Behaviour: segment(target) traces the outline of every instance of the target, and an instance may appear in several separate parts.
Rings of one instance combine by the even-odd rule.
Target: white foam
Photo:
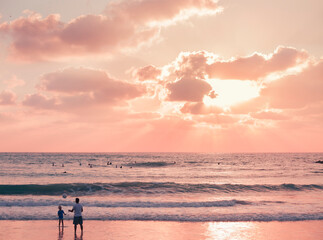
[[[263,221],[267,222],[272,221],[294,221],[317,220],[323,220],[323,212],[319,213],[305,213],[301,214],[293,213],[271,214],[267,213],[230,214],[204,215],[196,215],[174,214],[110,214],[94,216],[95,215],[88,215],[83,218],[86,220],[128,220],[151,221],[169,221],[192,222],[221,222],[225,221],[229,222],[244,221]],[[15,214],[1,213],[0,220],[52,220],[58,218],[54,215],[36,214],[27,213],[23,214],[20,212],[19,214]],[[72,219],[72,216],[68,216],[64,219]]]
[[[127,208],[189,208],[222,207],[231,207],[237,205],[242,205],[261,204],[259,203],[253,203],[241,200],[231,199],[233,200],[208,201],[204,201],[190,202],[187,201],[183,202],[164,202],[154,201],[156,202],[148,201],[86,201],[83,202],[84,205],[90,207],[115,208],[120,208],[118,207]],[[19,199],[0,199],[0,207],[29,207],[56,206],[60,205],[65,206],[70,206],[73,201],[65,200],[36,199],[29,198],[25,199],[21,198]]]

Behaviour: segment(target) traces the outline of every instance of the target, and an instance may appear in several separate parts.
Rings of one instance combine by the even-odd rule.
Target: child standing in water
[[[64,227],[63,216],[64,215],[66,215],[64,211],[63,211],[61,206],[59,204],[58,209],[59,209],[58,212],[59,224],[59,228],[62,222],[62,227]]]

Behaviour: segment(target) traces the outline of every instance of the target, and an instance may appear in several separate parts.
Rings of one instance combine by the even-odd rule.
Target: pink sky
[[[201,0],[72,0],[65,1],[43,0],[5,0],[0,3],[0,121],[0,151],[34,151],[99,152],[122,151],[232,152],[292,152],[323,151],[323,32],[320,25],[323,21],[323,2],[319,0],[298,1],[232,0],[223,1]]]

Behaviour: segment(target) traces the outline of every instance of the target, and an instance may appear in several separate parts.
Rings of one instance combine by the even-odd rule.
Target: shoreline
[[[79,225],[77,231],[76,238],[74,238],[74,227],[71,220],[65,220],[63,231],[59,230],[58,225],[58,220],[0,220],[0,239],[21,240],[41,240],[45,238],[58,240],[71,239],[98,240],[102,239],[123,240],[125,239],[130,240],[151,240],[155,239],[164,240],[175,240],[179,239],[188,240],[211,239],[240,239],[247,240],[251,239],[264,240],[284,239],[303,240],[311,239],[312,240],[319,240],[323,239],[323,231],[322,227],[323,220],[312,220],[287,222],[280,222],[276,221],[268,222],[183,222],[161,221],[144,221],[122,220],[113,221],[107,220],[84,220],[84,232],[82,237]]]

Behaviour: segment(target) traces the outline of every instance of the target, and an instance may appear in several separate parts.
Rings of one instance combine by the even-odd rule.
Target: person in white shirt
[[[79,198],[76,198],[75,201],[75,203],[71,211],[70,209],[69,212],[74,212],[74,220],[73,220],[75,235],[76,233],[77,225],[80,224],[82,234],[83,232],[83,221],[82,217],[83,207],[79,202]]]

